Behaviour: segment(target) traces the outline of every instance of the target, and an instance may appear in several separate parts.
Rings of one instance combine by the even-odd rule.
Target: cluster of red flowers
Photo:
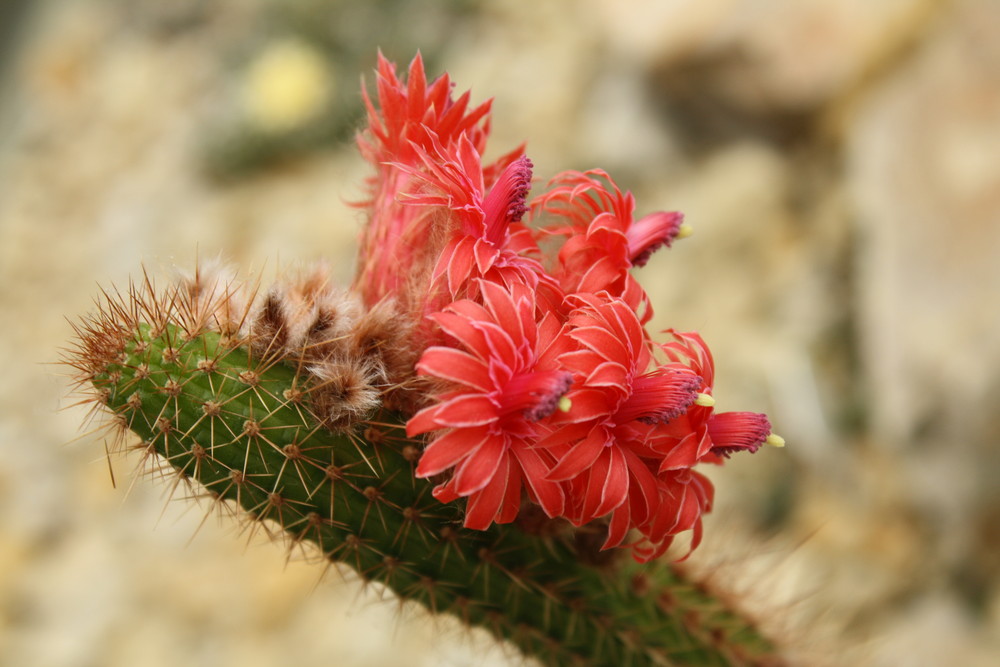
[[[407,435],[431,434],[416,471],[418,476],[441,478],[433,494],[443,502],[467,498],[466,527],[480,529],[516,518],[524,495],[548,514],[581,525],[603,518],[609,524],[605,548],[628,544],[639,561],[662,555],[677,534],[692,530],[691,549],[701,540],[701,515],[712,507],[713,486],[693,467],[702,462],[717,463],[736,451],[755,451],[764,443],[782,445],[764,414],[713,411],[713,357],[698,334],[670,331],[670,342],[655,343],[644,328],[652,313],[647,296],[629,270],[644,265],[653,251],[688,233],[679,213],[655,213],[634,219],[634,199],[602,171],[564,173],[552,181],[547,192],[528,202],[533,166],[520,147],[487,167],[481,162],[489,130],[489,103],[470,108],[468,92],[455,100],[447,74],[429,83],[418,55],[404,82],[385,59],[378,60],[377,105],[366,96],[370,128],[358,139],[363,153],[375,167],[369,222],[361,237],[361,262],[355,286],[370,306],[388,298],[420,324],[415,342],[423,350],[416,372],[435,381],[436,391],[407,423]]]

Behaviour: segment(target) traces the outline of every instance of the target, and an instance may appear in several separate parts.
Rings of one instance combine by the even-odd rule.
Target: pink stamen
[[[714,413],[707,423],[708,432],[713,442],[712,453],[727,458],[733,453],[740,451],[756,452],[766,440],[771,431],[771,425],[766,415],[758,413],[743,412]]]
[[[684,413],[696,400],[702,379],[690,370],[675,368],[661,368],[635,379],[632,386],[632,393],[617,412],[617,421],[621,423],[633,420],[639,420],[649,423],[666,422]]]
[[[485,216],[485,238],[497,245],[503,242],[509,224],[520,221],[528,209],[526,202],[531,183],[533,166],[531,160],[525,156],[521,156],[508,165],[500,175],[490,192],[483,201],[483,208]]]
[[[572,382],[572,374],[558,370],[538,371],[515,376],[506,384],[501,398],[502,404],[499,412],[504,414],[521,410],[529,421],[537,421],[546,417],[555,411],[560,399],[568,390]]]
[[[683,221],[683,214],[678,212],[656,212],[648,215],[633,223],[626,232],[629,256],[633,266],[642,267],[647,263],[654,251],[663,246],[670,247],[673,241],[677,236]]]

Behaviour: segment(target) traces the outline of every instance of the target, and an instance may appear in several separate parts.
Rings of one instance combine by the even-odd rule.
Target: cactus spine
[[[278,523],[292,543],[313,543],[324,558],[351,566],[364,580],[381,582],[403,599],[417,601],[433,612],[455,613],[468,624],[486,628],[548,665],[711,665],[778,664],[773,646],[746,621],[670,565],[655,562],[642,566],[622,558],[600,561],[584,533],[548,523],[542,530],[522,522],[478,531],[462,529],[460,508],[431,498],[432,484],[413,475],[420,444],[406,440],[398,416],[384,408],[348,428],[328,429],[316,414],[317,396],[325,391],[321,377],[309,370],[303,359],[275,353],[246,334],[254,317],[250,305],[221,317],[237,300],[233,291],[207,296],[196,281],[173,289],[159,298],[150,286],[107,301],[100,313],[78,326],[79,337],[69,359],[79,372],[80,384],[94,402],[111,413],[122,436],[129,429],[142,439],[135,447],[160,460],[219,500],[238,505],[250,519]],[[256,316],[259,321],[269,310],[266,299]]]

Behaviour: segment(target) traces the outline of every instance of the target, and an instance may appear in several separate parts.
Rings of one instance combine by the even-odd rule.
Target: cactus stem
[[[333,310],[350,326],[370,317],[319,288],[325,310],[313,307],[315,322],[290,319],[284,298],[296,291],[286,286],[260,293],[199,269],[194,277],[159,295],[147,274],[124,295],[108,292],[97,314],[76,325],[77,339],[67,358],[86,403],[111,415],[109,453],[139,449],[139,474],[169,477],[171,498],[180,491],[208,497],[214,510],[242,516],[249,535],[279,527],[289,548],[351,567],[365,583],[376,582],[434,612],[456,614],[466,625],[483,627],[550,665],[721,665],[776,664],[773,645],[711,591],[691,584],[677,568],[661,563],[639,564],[620,558],[595,559],[588,529],[573,529],[567,523],[494,525],[483,531],[463,529],[460,506],[439,503],[431,494],[432,483],[414,476],[421,443],[403,438],[403,419],[397,412],[346,396],[336,400],[330,392],[334,376],[309,370],[326,362],[314,355],[318,349],[365,370],[364,378],[378,376],[380,402],[404,384],[384,380],[389,371],[381,356],[395,342],[357,344],[357,338],[335,328]],[[329,340],[309,340],[310,334],[333,327]],[[139,435],[138,443],[125,437],[128,430]]]

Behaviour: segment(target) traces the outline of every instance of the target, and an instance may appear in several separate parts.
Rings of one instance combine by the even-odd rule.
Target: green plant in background
[[[146,282],[103,302],[100,312],[81,322],[71,358],[83,392],[112,418],[122,442],[251,521],[278,527],[292,544],[305,545],[435,612],[451,613],[516,644],[525,654],[554,665],[707,665],[780,664],[777,649],[719,595],[660,558],[679,536],[689,535],[689,551],[697,547],[714,491],[697,466],[721,463],[734,453],[782,443],[763,414],[715,411],[713,358],[698,334],[670,331],[670,341],[658,344],[644,330],[653,310],[632,273],[653,251],[690,233],[679,213],[654,213],[634,220],[634,201],[603,172],[566,173],[530,203],[531,164],[520,148],[487,166],[481,162],[489,127],[489,104],[470,106],[468,94],[454,98],[447,75],[428,82],[418,57],[405,80],[380,58],[376,100],[365,99],[370,124],[358,142],[375,169],[357,273],[349,291],[335,290],[322,270],[284,278],[265,291],[239,282],[218,268],[204,268],[162,291]]]

